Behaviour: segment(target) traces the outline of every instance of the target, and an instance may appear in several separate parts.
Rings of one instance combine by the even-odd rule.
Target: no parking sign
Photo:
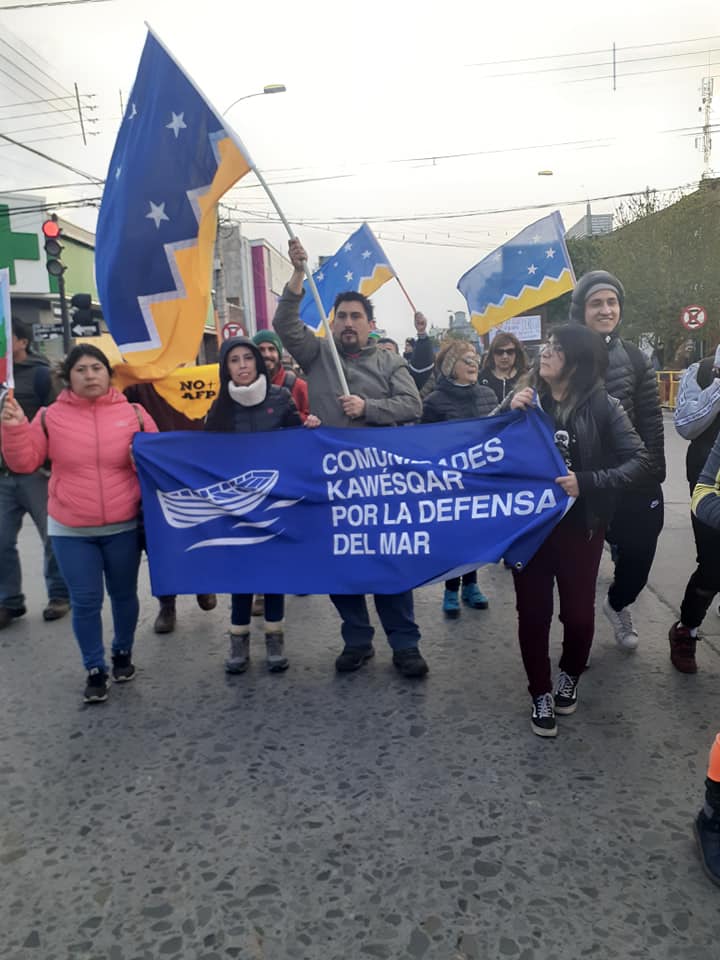
[[[705,325],[707,318],[706,311],[704,307],[697,305],[689,305],[683,308],[680,318],[683,325],[686,329],[692,332],[700,329]]]

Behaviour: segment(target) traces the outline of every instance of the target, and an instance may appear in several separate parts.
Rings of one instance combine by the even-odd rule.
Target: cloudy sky
[[[88,173],[104,178],[119,123],[121,97],[128,99],[148,21],[219,110],[270,83],[285,83],[287,93],[249,99],[232,108],[228,115],[313,258],[334,252],[363,219],[368,219],[416,304],[443,326],[449,311],[465,307],[455,286],[461,274],[499,244],[548,211],[559,208],[568,227],[583,215],[585,199],[695,184],[703,172],[702,155],[693,142],[700,129],[700,83],[704,76],[720,77],[720,21],[715,0],[639,0],[580,6],[577,2],[484,4],[365,0],[354,4],[312,0],[241,4],[207,0],[197,7],[167,0],[120,0],[2,12],[18,0],[0,0],[0,104],[24,103],[55,84],[38,71],[38,57],[66,93],[77,83],[81,92],[94,94],[97,135],[84,147],[73,125],[49,126],[72,117],[39,112],[55,105],[0,109],[0,130]],[[40,191],[57,202],[99,196],[97,186],[72,186],[83,179],[15,148],[1,147],[0,191],[63,184],[62,188]],[[248,176],[225,200],[248,237],[265,237],[284,251],[286,239],[262,190]],[[412,313],[395,283],[375,294],[380,322],[399,338],[411,332]],[[93,230],[96,212],[89,208],[63,212],[67,218]],[[596,200],[593,212],[611,212],[620,200]],[[613,42],[616,46],[616,90],[611,80]],[[720,79],[716,79],[716,105],[720,107]]]

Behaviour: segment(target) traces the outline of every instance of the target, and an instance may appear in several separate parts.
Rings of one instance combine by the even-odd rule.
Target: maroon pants
[[[586,530],[577,524],[575,518],[565,517],[555,528],[522,572],[513,571],[518,617],[518,632],[521,652],[529,683],[529,693],[534,697],[553,690],[549,654],[549,639],[553,613],[553,586],[557,582],[560,604],[559,618],[563,626],[563,649],[559,668],[572,676],[579,676],[585,669],[593,638],[596,582],[604,540],[604,530],[595,530],[590,540]]]

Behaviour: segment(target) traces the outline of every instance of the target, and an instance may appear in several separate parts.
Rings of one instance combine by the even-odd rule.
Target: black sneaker
[[[555,713],[558,715],[569,715],[575,712],[577,705],[577,689],[579,678],[569,675],[565,672],[561,671],[558,677],[557,686],[554,696],[554,701]]]
[[[340,655],[336,658],[335,667],[337,672],[352,672],[358,670],[369,660],[374,656],[374,650],[372,646],[364,647],[354,647],[346,645]]]
[[[122,651],[112,655],[112,680],[117,683],[131,681],[135,676],[135,667],[132,662],[130,652]]]
[[[98,703],[106,701],[108,696],[108,676],[106,672],[99,668],[93,668],[88,673],[87,682],[84,695],[84,703]]]
[[[557,734],[557,728],[553,695],[549,692],[533,698],[533,707],[531,719],[531,729],[537,735],[543,737],[555,737]]]
[[[702,809],[694,821],[694,831],[698,846],[704,871],[712,882],[720,886],[720,817],[708,817]]]
[[[428,672],[428,665],[417,648],[410,648],[393,652],[393,663],[396,668],[404,677],[413,678],[417,678],[424,677]]]

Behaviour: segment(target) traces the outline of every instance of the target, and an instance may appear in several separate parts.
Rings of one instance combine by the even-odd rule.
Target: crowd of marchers
[[[137,431],[196,429],[237,433],[316,427],[387,427],[492,416],[503,411],[540,407],[550,420],[566,471],[554,481],[575,501],[523,570],[513,570],[519,647],[528,680],[531,730],[545,739],[558,735],[557,719],[576,712],[581,677],[588,663],[593,639],[597,576],[604,543],[610,544],[615,574],[601,605],[621,649],[632,653],[640,642],[630,608],[647,583],[663,521],[662,483],[665,477],[663,421],[653,366],[638,348],[620,336],[625,291],[616,276],[595,270],[580,278],[573,292],[568,323],[555,327],[530,367],[522,343],[512,334],[498,331],[483,359],[468,341],[446,339],[436,351],[423,314],[415,314],[416,333],[401,354],[395,341],[375,335],[372,302],[354,290],[337,295],[331,340],[318,337],[300,320],[306,253],[296,238],[288,244],[293,273],[278,304],[272,329],[224,342],[219,358],[220,390],[204,422],[186,420],[145,383],[121,393],[113,387],[109,359],[95,345],[79,344],[64,359],[60,392],[54,390],[46,361],[32,351],[31,332],[23,323],[13,320],[14,395],[5,392],[2,407],[2,463],[0,467],[0,630],[26,613],[16,542],[23,515],[29,512],[45,544],[46,620],[70,614],[86,672],[85,703],[105,702],[110,684],[134,679],[133,647],[139,612],[137,582],[142,542],[140,491],[130,447]],[[690,441],[687,462],[698,564],[686,588],[678,620],[669,631],[670,661],[680,672],[695,673],[698,630],[720,586],[720,438],[720,355],[690,366],[682,379],[675,416],[676,429]],[[374,594],[374,603],[399,673],[411,679],[428,674],[411,592]],[[343,646],[334,664],[338,673],[357,671],[375,654],[366,596],[341,594],[329,597],[340,617]],[[707,870],[720,878],[720,745],[706,787],[707,802],[696,823]],[[240,674],[248,668],[254,597],[246,593],[232,595],[227,672]],[[267,668],[274,673],[287,669],[283,595],[267,594],[262,598]],[[441,606],[446,617],[456,619],[464,605],[482,610],[490,604],[474,571],[446,582]],[[554,682],[548,648],[556,586],[563,633],[562,650]],[[100,621],[106,583],[112,609],[113,638],[108,666]],[[175,597],[161,597],[155,631],[168,632],[175,627]],[[213,609],[217,597],[206,593],[196,597],[202,609]],[[282,366],[283,350],[294,359],[303,376]],[[342,368],[348,390],[339,389],[337,362]]]

